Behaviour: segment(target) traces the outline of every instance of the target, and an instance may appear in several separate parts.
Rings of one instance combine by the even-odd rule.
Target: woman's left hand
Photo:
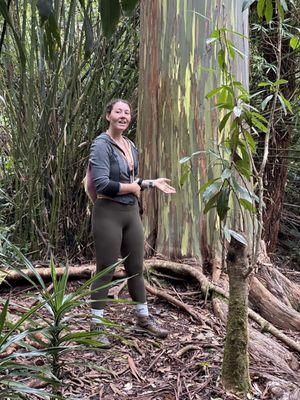
[[[169,181],[170,183],[170,179],[164,178],[158,178],[153,181],[154,183],[154,187],[158,189],[167,194],[172,194],[176,193],[176,189],[168,184]]]

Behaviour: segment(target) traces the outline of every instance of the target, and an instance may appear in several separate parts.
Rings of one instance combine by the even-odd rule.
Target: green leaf
[[[249,180],[250,180],[251,176],[251,172],[250,161],[249,156],[246,150],[243,146],[239,146],[240,150],[242,154],[242,158],[240,159],[235,162],[235,165],[240,174],[244,176]]]
[[[278,94],[278,98],[284,111],[284,114],[287,115],[287,111],[286,106],[281,95]]]
[[[242,11],[244,11],[252,5],[256,0],[244,0],[242,8]]]
[[[136,6],[138,2],[138,0],[121,0],[121,4],[122,8],[123,11],[126,16],[131,16],[134,12]]]
[[[182,158],[178,161],[180,162],[178,163],[183,164],[190,160],[192,157],[190,156],[186,156]]]
[[[228,52],[231,58],[234,59],[235,57],[235,51],[233,43],[229,41],[227,41],[227,46]]]
[[[247,243],[246,239],[242,235],[235,231],[231,229],[226,228],[231,237],[232,237],[238,241],[246,246],[247,246],[248,243]],[[224,229],[225,231],[225,228]]]
[[[252,124],[260,130],[265,133],[268,133],[268,129],[263,123],[253,116],[252,116],[251,120]]]
[[[232,171],[230,169],[226,168],[225,168],[221,175],[221,179],[224,183],[224,181],[229,179],[231,177],[232,173]]]
[[[111,37],[115,30],[119,21],[120,17],[121,10],[119,0],[100,0],[100,10],[103,33],[108,39]]]
[[[253,153],[256,151],[256,143],[254,139],[250,133],[245,129],[243,129],[243,133],[246,141],[247,141],[249,147]]]
[[[218,197],[217,204],[217,213],[220,219],[220,220],[224,220],[225,216],[226,218],[227,213],[230,208],[228,206],[230,192],[230,188],[223,188],[220,192]]]
[[[277,7],[278,9],[278,13],[281,19],[284,19],[284,9],[282,5],[281,0],[276,0]]]
[[[263,16],[265,5],[265,0],[258,0],[257,5],[257,12],[259,17],[262,18]]]
[[[286,1],[287,0],[280,0],[280,3],[282,7],[285,12],[288,11],[288,7]]]
[[[225,57],[225,53],[223,49],[222,49],[220,50],[219,51],[217,56],[219,67],[222,68],[220,69],[225,71],[227,68],[226,69]]]
[[[223,87],[219,87],[214,89],[213,90],[206,94],[205,98],[208,99],[212,97],[218,93],[223,90]]]
[[[210,185],[218,180],[218,178],[214,178],[216,179],[211,179],[206,182],[200,186],[199,192],[198,193],[202,194]]]
[[[258,197],[253,193],[251,192],[246,188],[242,186],[232,177],[231,182],[232,180],[232,186],[235,192],[238,197],[246,200],[251,203],[254,201],[259,201]]]
[[[206,151],[197,151],[193,153],[192,154],[191,156],[187,156],[180,159],[179,162],[181,164],[183,164],[191,160],[194,156],[199,154],[206,153]]]
[[[181,167],[180,185],[182,187],[184,185],[188,178],[190,173],[190,165],[185,164],[184,163]]]
[[[267,96],[263,101],[261,104],[262,111],[263,109],[264,111],[266,107],[269,102],[273,97],[273,93],[272,95]]]
[[[273,5],[272,0],[266,0],[265,16],[266,20],[268,23],[271,22],[271,21],[273,17]]]
[[[276,81],[272,84],[275,86],[279,86],[279,85],[288,83],[288,80],[282,79],[280,79]]]
[[[286,106],[290,112],[290,113],[294,113],[293,112],[292,106],[289,100],[285,98],[283,94],[281,94],[282,99],[284,102]]]
[[[258,87],[261,87],[272,86],[272,83],[270,82],[262,81],[264,82],[260,82],[258,85]]]
[[[206,39],[206,44],[209,45],[214,43],[218,41],[218,39],[216,38],[209,37],[211,38]]]
[[[243,199],[239,199],[239,203],[248,211],[256,213],[254,212],[256,212],[256,208],[255,207],[252,203],[247,200]]]
[[[203,196],[203,200],[205,203],[210,200],[212,196],[214,196],[216,192],[218,192],[221,186],[222,186],[222,182],[218,181],[217,181],[208,186],[207,189],[204,191]]]
[[[228,113],[222,118],[222,119],[219,125],[219,130],[221,133],[224,128],[225,128],[226,124],[228,121],[232,113],[232,111]]]
[[[219,192],[215,194],[206,204],[204,210],[204,214],[205,214],[209,211],[216,206],[217,200],[218,200]]]
[[[268,122],[268,120],[262,115],[261,114],[254,111],[252,111],[251,114],[251,116],[257,117],[255,118],[267,124]]]
[[[290,40],[289,45],[290,43],[290,47],[294,50],[299,48],[300,46],[300,41],[299,37],[293,36]]]

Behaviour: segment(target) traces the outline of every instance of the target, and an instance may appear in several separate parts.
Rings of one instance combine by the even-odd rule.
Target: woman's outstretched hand
[[[168,184],[169,181],[170,183],[170,179],[164,178],[158,178],[153,181],[154,183],[154,187],[158,189],[167,194],[172,194],[176,193],[176,189]]]

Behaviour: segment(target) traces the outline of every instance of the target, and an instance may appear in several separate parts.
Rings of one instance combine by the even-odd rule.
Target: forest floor
[[[240,398],[224,392],[219,378],[225,337],[225,327],[214,317],[210,301],[203,302],[199,288],[192,282],[174,280],[168,282],[166,288],[173,296],[194,307],[200,314],[204,322],[202,326],[186,313],[153,296],[147,295],[151,313],[170,333],[167,339],[163,340],[154,339],[134,332],[134,314],[133,305],[121,302],[108,305],[106,317],[120,326],[116,328],[109,328],[112,335],[110,339],[114,346],[108,350],[79,350],[67,353],[63,357],[64,361],[63,378],[64,388],[63,397],[69,400],[123,400],[127,399],[146,400],[231,400]],[[253,393],[248,399],[270,399],[267,376],[274,375],[280,377],[280,366],[260,365],[250,359]],[[75,330],[88,330],[90,321],[89,303],[79,309],[69,322]],[[15,305],[23,306],[31,303],[33,293],[20,286],[12,289],[11,296]],[[85,281],[71,281],[68,286],[71,291]],[[129,300],[126,288],[119,295],[124,301]],[[41,359],[36,363],[41,366]]]

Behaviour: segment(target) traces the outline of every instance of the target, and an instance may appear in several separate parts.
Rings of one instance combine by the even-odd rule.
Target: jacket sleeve
[[[113,196],[117,195],[120,190],[120,183],[109,179],[110,173],[110,159],[109,155],[110,151],[109,145],[105,141],[96,139],[91,146],[90,159],[91,170],[94,184],[96,189],[97,194],[101,194],[109,196]]]

